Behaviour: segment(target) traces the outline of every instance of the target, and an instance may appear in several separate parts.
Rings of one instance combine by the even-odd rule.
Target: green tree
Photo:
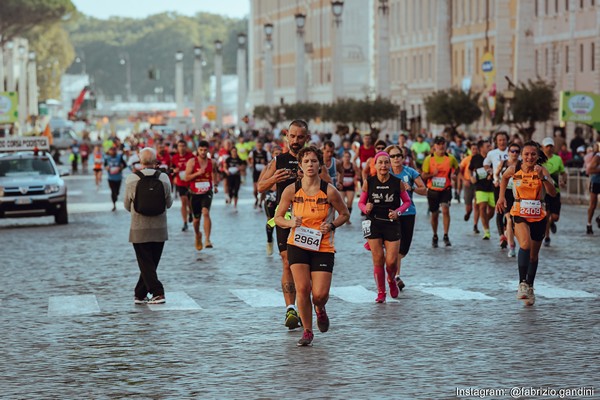
[[[448,127],[455,131],[457,127],[463,124],[468,125],[480,118],[482,112],[478,105],[479,93],[469,91],[465,92],[456,88],[449,88],[451,89],[437,91],[428,96],[424,100],[424,105],[427,113],[427,117],[430,122]]]
[[[277,124],[285,119],[285,107],[281,106],[275,106],[259,105],[254,107],[253,113],[255,118],[266,121],[270,124],[273,129],[277,126]]]
[[[285,115],[288,120],[298,119],[302,119],[307,121],[314,120],[321,115],[321,104],[314,102],[297,102],[299,103],[288,104],[284,104],[283,106],[285,110]]]
[[[18,36],[23,36],[34,28],[48,26],[65,18],[75,11],[75,7],[70,0],[1,0],[0,5],[0,46]]]
[[[525,141],[531,140],[532,136],[535,131],[535,123],[548,121],[556,110],[556,98],[554,90],[554,84],[539,79],[535,81],[530,80],[526,83],[522,83],[518,84],[514,91],[514,98],[511,102],[512,121],[522,135]]]

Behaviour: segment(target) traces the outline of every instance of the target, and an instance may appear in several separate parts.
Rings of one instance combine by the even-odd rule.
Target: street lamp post
[[[296,102],[307,102],[307,90],[305,69],[305,50],[304,31],[306,19],[306,15],[302,13],[295,14],[296,29],[296,42],[297,46],[296,55]]]
[[[36,54],[34,51],[30,51],[28,57],[29,60],[28,65],[28,108],[30,116],[38,116],[38,98],[37,75]]]
[[[199,46],[194,46],[194,72],[193,89],[194,105],[195,129],[199,131],[202,127],[202,108],[203,110],[202,101],[202,68],[203,58],[202,60],[203,47]]]
[[[246,44],[247,38],[245,34],[241,33],[238,36],[237,67],[238,83],[238,98],[237,107],[238,123],[239,125],[246,113],[246,107],[245,109],[246,99],[246,90],[247,92],[246,84]]]
[[[120,64],[125,67],[126,77],[126,90],[127,102],[131,101],[131,91],[132,93],[131,86],[131,67],[129,53],[125,52],[121,55],[120,62]]]
[[[272,37],[273,32],[274,28],[272,23],[268,23],[264,25],[264,31],[266,39],[265,44],[264,83],[265,105],[270,106],[274,106],[274,98],[273,75],[273,61],[272,48],[273,50]]]
[[[15,81],[14,70],[14,41],[8,41],[6,45],[6,49],[7,59],[6,63],[7,67],[6,72],[6,90],[9,92],[14,92],[16,87]]]
[[[175,90],[176,112],[176,116],[180,117],[183,116],[184,106],[183,102],[184,92],[184,84],[183,61],[184,53],[179,49],[175,54]]]
[[[333,63],[332,83],[333,91],[332,96],[334,101],[344,97],[344,87],[343,64],[343,39],[341,23],[342,25],[342,15],[344,2],[340,0],[336,0],[331,2],[335,25],[335,42],[333,56]]]
[[[377,88],[377,95],[383,98],[390,98],[390,82],[389,59],[389,11],[388,0],[379,0],[379,8],[378,45],[378,65]]]
[[[27,114],[27,48],[23,45],[18,45],[18,64],[19,68],[18,89],[18,117],[20,133],[22,136],[25,132],[25,126]]]
[[[223,45],[221,40],[217,40],[214,42],[215,48],[215,79],[216,91],[215,95],[216,105],[216,128],[222,128],[223,112],[222,87],[222,78],[223,68],[222,55],[222,51]]]
[[[4,57],[4,46],[0,44],[0,92],[6,91],[5,90],[4,82],[5,80]],[[2,43],[2,36],[0,33],[0,43]]]

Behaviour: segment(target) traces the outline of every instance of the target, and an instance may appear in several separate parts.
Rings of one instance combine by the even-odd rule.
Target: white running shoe
[[[526,282],[523,282],[519,283],[517,294],[517,299],[521,300],[525,300],[528,298],[528,294],[529,286]]]
[[[534,288],[531,286],[529,286],[527,292],[527,298],[525,301],[525,305],[527,306],[531,306],[535,304],[535,299]]]
[[[266,252],[268,256],[271,256],[273,253],[273,242],[267,242],[266,248]]]
[[[513,248],[509,248],[509,250],[507,254],[509,258],[512,258],[516,256],[516,252],[514,246]]]

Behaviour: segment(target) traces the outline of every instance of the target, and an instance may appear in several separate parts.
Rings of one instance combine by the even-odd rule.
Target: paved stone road
[[[537,304],[527,309],[515,297],[517,278],[516,262],[499,249],[496,241],[485,242],[471,232],[471,224],[462,221],[463,205],[452,205],[451,248],[430,248],[431,235],[421,198],[414,243],[402,271],[407,287],[398,300],[377,306],[369,253],[363,249],[358,215],[352,215],[352,225],[339,228],[336,234],[337,255],[329,311],[333,325],[327,334],[316,333],[313,348],[296,348],[301,331],[288,332],[283,325],[283,302],[279,287],[281,266],[278,257],[265,256],[264,214],[254,211],[250,184],[243,187],[239,214],[233,213],[218,193],[212,208],[215,249],[193,250],[193,234],[180,232],[179,202],[169,212],[170,237],[158,272],[167,292],[166,306],[133,306],[133,287],[138,275],[133,249],[127,241],[130,215],[121,207],[112,214],[107,183],[96,193],[91,176],[73,176],[68,178],[70,225],[54,226],[52,218],[0,220],[2,244],[2,290],[0,294],[0,322],[4,328],[0,345],[0,397],[13,399],[66,398],[131,398],[142,399],[225,398],[360,398],[429,399],[458,398],[456,388],[502,388],[547,386],[554,389],[598,386],[600,342],[599,235],[588,237],[584,235],[585,207],[565,206],[551,248],[543,248],[536,286]]]

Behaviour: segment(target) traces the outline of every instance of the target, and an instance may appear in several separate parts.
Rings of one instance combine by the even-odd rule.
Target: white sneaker
[[[515,248],[509,248],[509,250],[507,254],[509,258],[512,258],[516,256],[516,253]]]
[[[535,304],[535,299],[534,288],[531,286],[529,286],[527,292],[527,300],[526,298],[525,305],[527,306],[531,306]]]
[[[273,243],[271,242],[267,242],[266,249],[267,255],[270,256],[273,254]]]
[[[521,300],[525,300],[528,298],[528,294],[529,286],[526,282],[523,282],[519,283],[517,294],[517,299]]]

